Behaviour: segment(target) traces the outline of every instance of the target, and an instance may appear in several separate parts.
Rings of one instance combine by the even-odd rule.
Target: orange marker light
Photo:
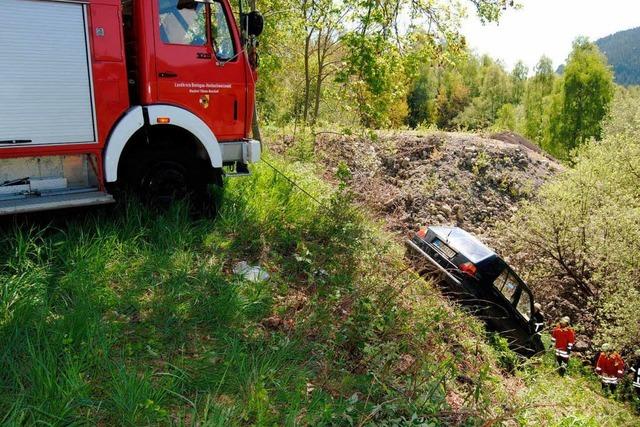
[[[157,119],[157,123],[160,124],[169,124],[171,120],[170,119],[169,117],[158,117]]]

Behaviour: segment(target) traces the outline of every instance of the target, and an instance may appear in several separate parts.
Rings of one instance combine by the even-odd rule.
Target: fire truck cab
[[[253,118],[256,74],[255,37],[261,32],[262,20],[257,12],[233,10],[228,0],[3,0],[0,5],[0,175],[0,215],[113,202],[111,190],[115,185],[133,187],[151,200],[163,203],[188,195],[206,199],[210,184],[221,184],[223,169],[238,174],[248,173],[247,165],[260,160],[260,143],[250,138]]]

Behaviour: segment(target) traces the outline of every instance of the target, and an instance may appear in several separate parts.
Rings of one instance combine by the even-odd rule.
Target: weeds
[[[484,173],[491,164],[491,159],[488,154],[484,151],[480,151],[477,156],[473,161],[472,166],[472,173],[477,176],[483,175]]]
[[[510,397],[501,388],[493,354],[478,338],[484,334],[479,324],[445,303],[431,286],[403,267],[400,248],[355,206],[347,186],[349,171],[341,167],[338,190],[330,188],[308,173],[303,164],[287,165],[271,159],[322,203],[316,204],[262,164],[249,179],[228,182],[223,207],[217,220],[191,221],[184,206],[156,216],[130,200],[111,211],[91,211],[70,217],[63,211],[49,224],[9,225],[0,233],[0,413],[4,424],[207,425],[421,425],[475,424],[496,414],[496,408]],[[268,283],[252,283],[232,273],[232,265],[240,259],[262,264],[273,277]]]

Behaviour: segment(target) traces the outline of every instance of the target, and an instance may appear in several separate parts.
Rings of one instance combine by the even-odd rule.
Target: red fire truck
[[[250,138],[253,118],[256,72],[255,39],[262,30],[262,16],[239,3],[237,9],[231,7],[228,0],[1,0],[0,5],[0,170],[0,214],[6,214],[108,203],[114,200],[110,190],[122,186],[133,187],[150,200],[163,203],[187,195],[207,196],[210,184],[221,184],[222,173],[246,174],[248,164],[258,161],[261,153],[260,143]]]

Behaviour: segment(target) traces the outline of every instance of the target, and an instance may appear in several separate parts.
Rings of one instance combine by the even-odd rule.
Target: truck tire
[[[221,198],[222,178],[221,172],[216,170],[207,170],[199,162],[182,159],[177,156],[165,155],[149,161],[143,169],[139,184],[139,192],[142,199],[153,207],[162,210],[167,210],[176,202],[185,201],[189,204],[190,214],[197,216],[215,216],[219,207]]]
[[[141,196],[147,201],[154,206],[163,209],[167,209],[172,205],[174,201],[186,199],[189,195],[190,191],[189,185],[190,179],[189,174],[185,166],[179,162],[175,161],[166,160],[151,163],[145,170],[140,183]]]

